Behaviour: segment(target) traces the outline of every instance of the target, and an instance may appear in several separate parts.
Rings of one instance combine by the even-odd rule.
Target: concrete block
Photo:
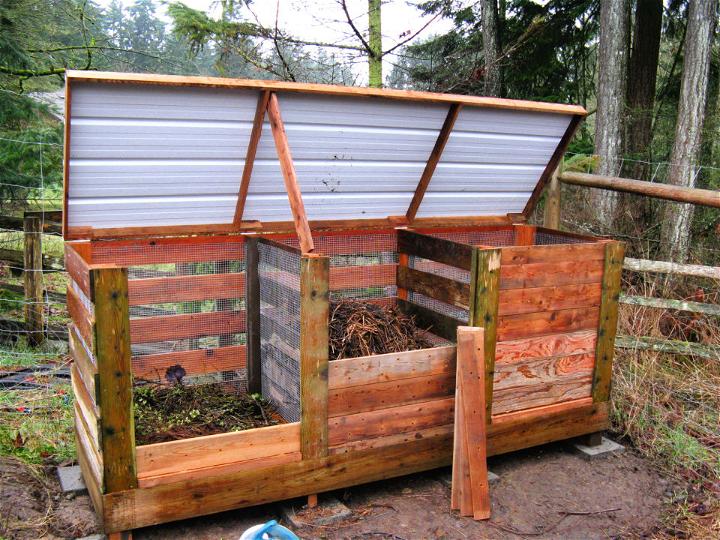
[[[605,437],[602,437],[600,444],[593,446],[589,446],[579,443],[573,443],[573,447],[578,454],[585,459],[591,460],[607,456],[614,453],[618,453],[624,451],[624,447],[618,443]]]
[[[63,493],[83,494],[83,493],[87,492],[87,488],[82,477],[80,466],[76,465],[77,466],[59,467],[57,468],[57,472],[61,488]]]
[[[296,510],[296,506],[288,504],[282,506],[281,510],[284,517],[293,528],[301,528],[309,525],[314,526],[326,526],[346,519],[352,516],[352,511],[344,504],[336,498],[328,495],[320,495],[317,506],[313,508],[308,508],[306,504]]]
[[[438,480],[444,485],[448,488],[452,489],[452,473],[451,468],[450,470],[444,471],[439,475]],[[488,470],[488,479],[490,486],[500,481],[500,476]]]

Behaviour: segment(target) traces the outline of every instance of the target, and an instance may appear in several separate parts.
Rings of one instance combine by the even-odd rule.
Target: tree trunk
[[[689,2],[687,30],[685,40],[685,52],[675,137],[671,155],[668,177],[669,184],[694,187],[698,170],[696,166],[701,146],[705,107],[707,97],[709,68],[717,9],[717,0],[698,0]],[[693,207],[689,204],[677,205],[668,204],[665,208],[661,227],[660,248],[662,256],[676,262],[684,262],[688,254]]]
[[[626,64],[626,44],[628,28],[628,0],[605,0],[601,2],[600,25],[600,37],[598,53],[597,109],[595,131],[595,152],[601,157],[597,173],[608,176],[619,176],[622,162],[622,118],[624,111]],[[601,191],[596,194],[596,216],[604,231],[609,229],[615,218],[617,195],[611,192]]]
[[[369,87],[383,87],[382,64],[382,43],[381,20],[381,0],[368,0],[369,36],[368,44],[370,48],[368,52],[369,58]]]
[[[484,70],[485,94],[489,96],[500,96],[501,90],[501,72],[499,62],[499,45],[497,0],[482,0],[481,7],[482,32],[483,36]]]

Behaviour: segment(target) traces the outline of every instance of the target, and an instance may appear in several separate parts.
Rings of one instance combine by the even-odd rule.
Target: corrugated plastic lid
[[[416,221],[528,213],[585,111],[574,106],[418,92],[248,80],[86,72],[68,72],[66,92],[65,205],[66,239],[178,232],[224,232],[282,224],[294,220],[268,115],[261,124],[254,119],[270,92],[275,92],[306,216],[313,224],[356,220],[401,222],[405,215]],[[249,180],[246,197],[239,197],[244,170]],[[256,147],[251,142],[254,122],[259,136]]]

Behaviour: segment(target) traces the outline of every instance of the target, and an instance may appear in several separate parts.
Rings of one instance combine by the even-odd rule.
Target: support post
[[[593,401],[597,403],[608,401],[610,397],[612,372],[612,364],[614,353],[614,345],[617,328],[618,312],[621,284],[621,278],[625,247],[624,243],[613,241],[606,244],[600,311],[592,392]]]
[[[261,393],[261,346],[260,323],[260,289],[258,268],[259,260],[258,241],[257,237],[247,237],[246,242],[246,295],[247,333],[246,362],[249,393]]]
[[[483,328],[485,375],[486,421],[491,424],[492,418],[492,408],[496,342],[498,319],[501,256],[501,249],[484,249],[476,248],[473,252],[471,267],[469,325]]]
[[[561,187],[559,178],[561,166],[559,166],[553,173],[550,179],[547,189],[547,195],[544,213],[543,223],[546,228],[560,230],[561,214]]]
[[[95,352],[98,370],[98,404],[100,412],[100,448],[103,459],[103,474],[106,492],[110,493],[137,488],[133,410],[129,309],[128,296],[128,274],[126,268],[91,269],[90,278],[92,298],[95,308]]]
[[[300,274],[300,328],[301,332],[300,345],[300,388],[301,410],[301,451],[303,459],[310,459],[328,456],[328,371],[329,349],[329,257],[312,254],[301,256]]]
[[[33,347],[41,345],[45,341],[44,326],[44,311],[42,263],[42,224],[39,217],[26,217],[24,219],[24,293],[26,302],[24,311],[26,328],[28,339],[28,344]]]

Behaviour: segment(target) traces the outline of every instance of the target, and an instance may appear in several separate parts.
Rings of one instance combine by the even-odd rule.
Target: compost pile
[[[283,420],[270,404],[257,394],[246,394],[223,384],[184,385],[181,381],[169,386],[150,383],[138,386],[134,390],[134,411],[136,443],[141,445],[242,430],[283,423]]]
[[[330,360],[334,360],[397,352],[401,352],[433,347],[435,345],[425,337],[424,332],[416,325],[414,317],[404,315],[396,309],[371,303],[348,299],[338,300],[330,303]]]

